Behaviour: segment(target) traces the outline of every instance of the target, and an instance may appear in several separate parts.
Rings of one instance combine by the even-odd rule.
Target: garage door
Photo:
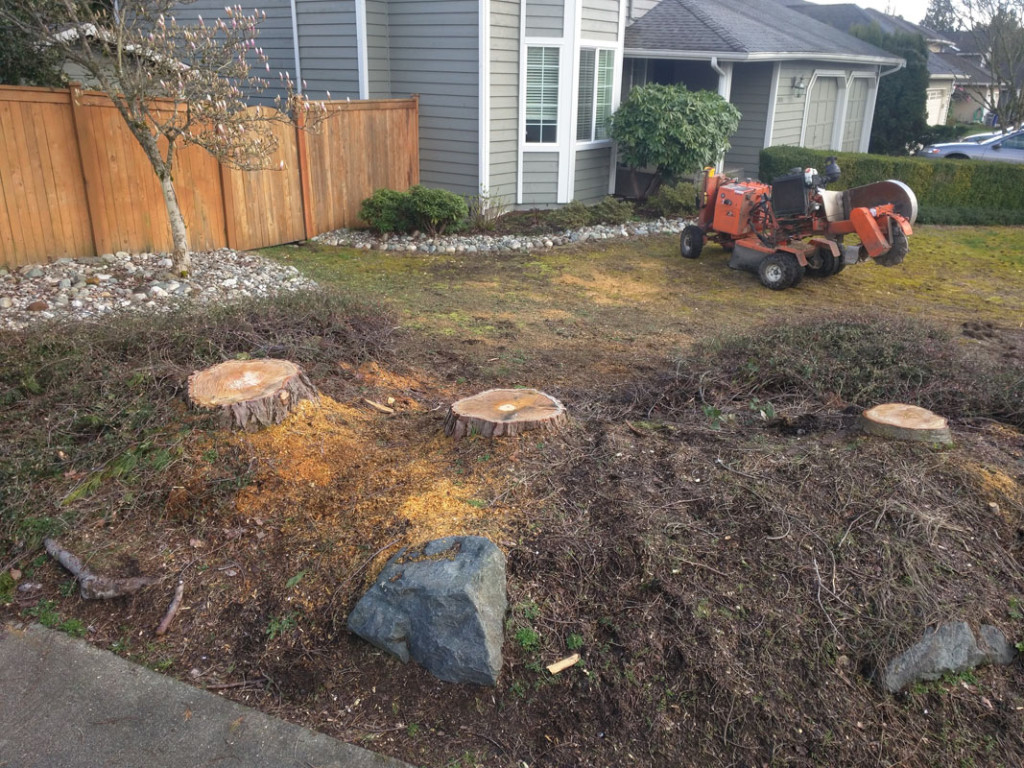
[[[808,96],[809,104],[804,143],[805,147],[817,149],[831,149],[836,111],[836,104],[839,91],[838,79],[833,77],[818,78]]]
[[[860,144],[863,131],[871,80],[864,78],[854,78],[849,87],[846,118],[843,137],[842,150],[850,152],[859,152],[861,148]]]

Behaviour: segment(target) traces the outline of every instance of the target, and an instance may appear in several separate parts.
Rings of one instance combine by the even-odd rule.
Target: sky
[[[906,20],[915,23],[920,23],[925,16],[930,0],[810,0],[816,4],[828,5],[846,2],[851,2],[865,8],[870,8],[902,17]]]

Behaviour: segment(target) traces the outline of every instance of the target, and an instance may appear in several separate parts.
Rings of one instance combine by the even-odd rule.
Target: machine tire
[[[700,256],[704,243],[704,232],[699,226],[693,225],[688,225],[683,229],[680,239],[680,253],[683,258],[692,259],[696,259]]]
[[[842,258],[837,259],[832,253],[830,249],[823,247],[818,247],[817,252],[821,259],[821,267],[815,267],[808,266],[805,273],[809,276],[822,278],[832,276],[838,273],[837,263],[842,264]]]
[[[765,257],[761,262],[758,268],[758,275],[763,285],[772,290],[784,290],[798,284],[803,276],[803,268],[792,254],[784,252],[775,252]]]

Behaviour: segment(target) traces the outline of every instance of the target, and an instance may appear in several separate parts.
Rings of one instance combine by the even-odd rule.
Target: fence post
[[[314,229],[314,223],[312,205],[312,189],[308,142],[305,128],[306,124],[306,116],[304,111],[299,111],[297,116],[296,127],[298,166],[305,235],[306,239],[314,237],[317,233]]]
[[[89,176],[86,171],[85,156],[82,144],[81,122],[80,109],[81,83],[71,82],[68,87],[73,128],[75,135],[76,147],[79,159],[79,171],[82,176],[85,193],[85,205],[90,228],[90,234],[94,249],[94,255],[98,256],[101,251],[97,236],[97,227],[94,217],[90,191],[91,186]]]
[[[227,247],[232,250],[238,250],[238,236],[235,215],[235,196],[229,171],[223,162],[218,163],[221,186],[223,211],[224,209]]]
[[[411,185],[414,186],[420,183],[419,129],[419,110],[420,94],[412,94],[413,104],[411,114],[411,126],[410,130],[411,134],[409,138],[411,142],[409,157],[412,172]]]

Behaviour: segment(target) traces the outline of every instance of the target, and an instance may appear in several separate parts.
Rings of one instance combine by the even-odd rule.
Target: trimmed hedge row
[[[1024,165],[981,161],[939,160],[854,153],[840,153],[787,146],[764,148],[760,154],[760,178],[764,181],[783,175],[795,167],[813,167],[824,169],[826,157],[836,155],[843,175],[831,188],[844,189],[888,179],[901,180],[914,190],[920,206],[919,222],[932,224],[1005,225],[1024,224]]]

